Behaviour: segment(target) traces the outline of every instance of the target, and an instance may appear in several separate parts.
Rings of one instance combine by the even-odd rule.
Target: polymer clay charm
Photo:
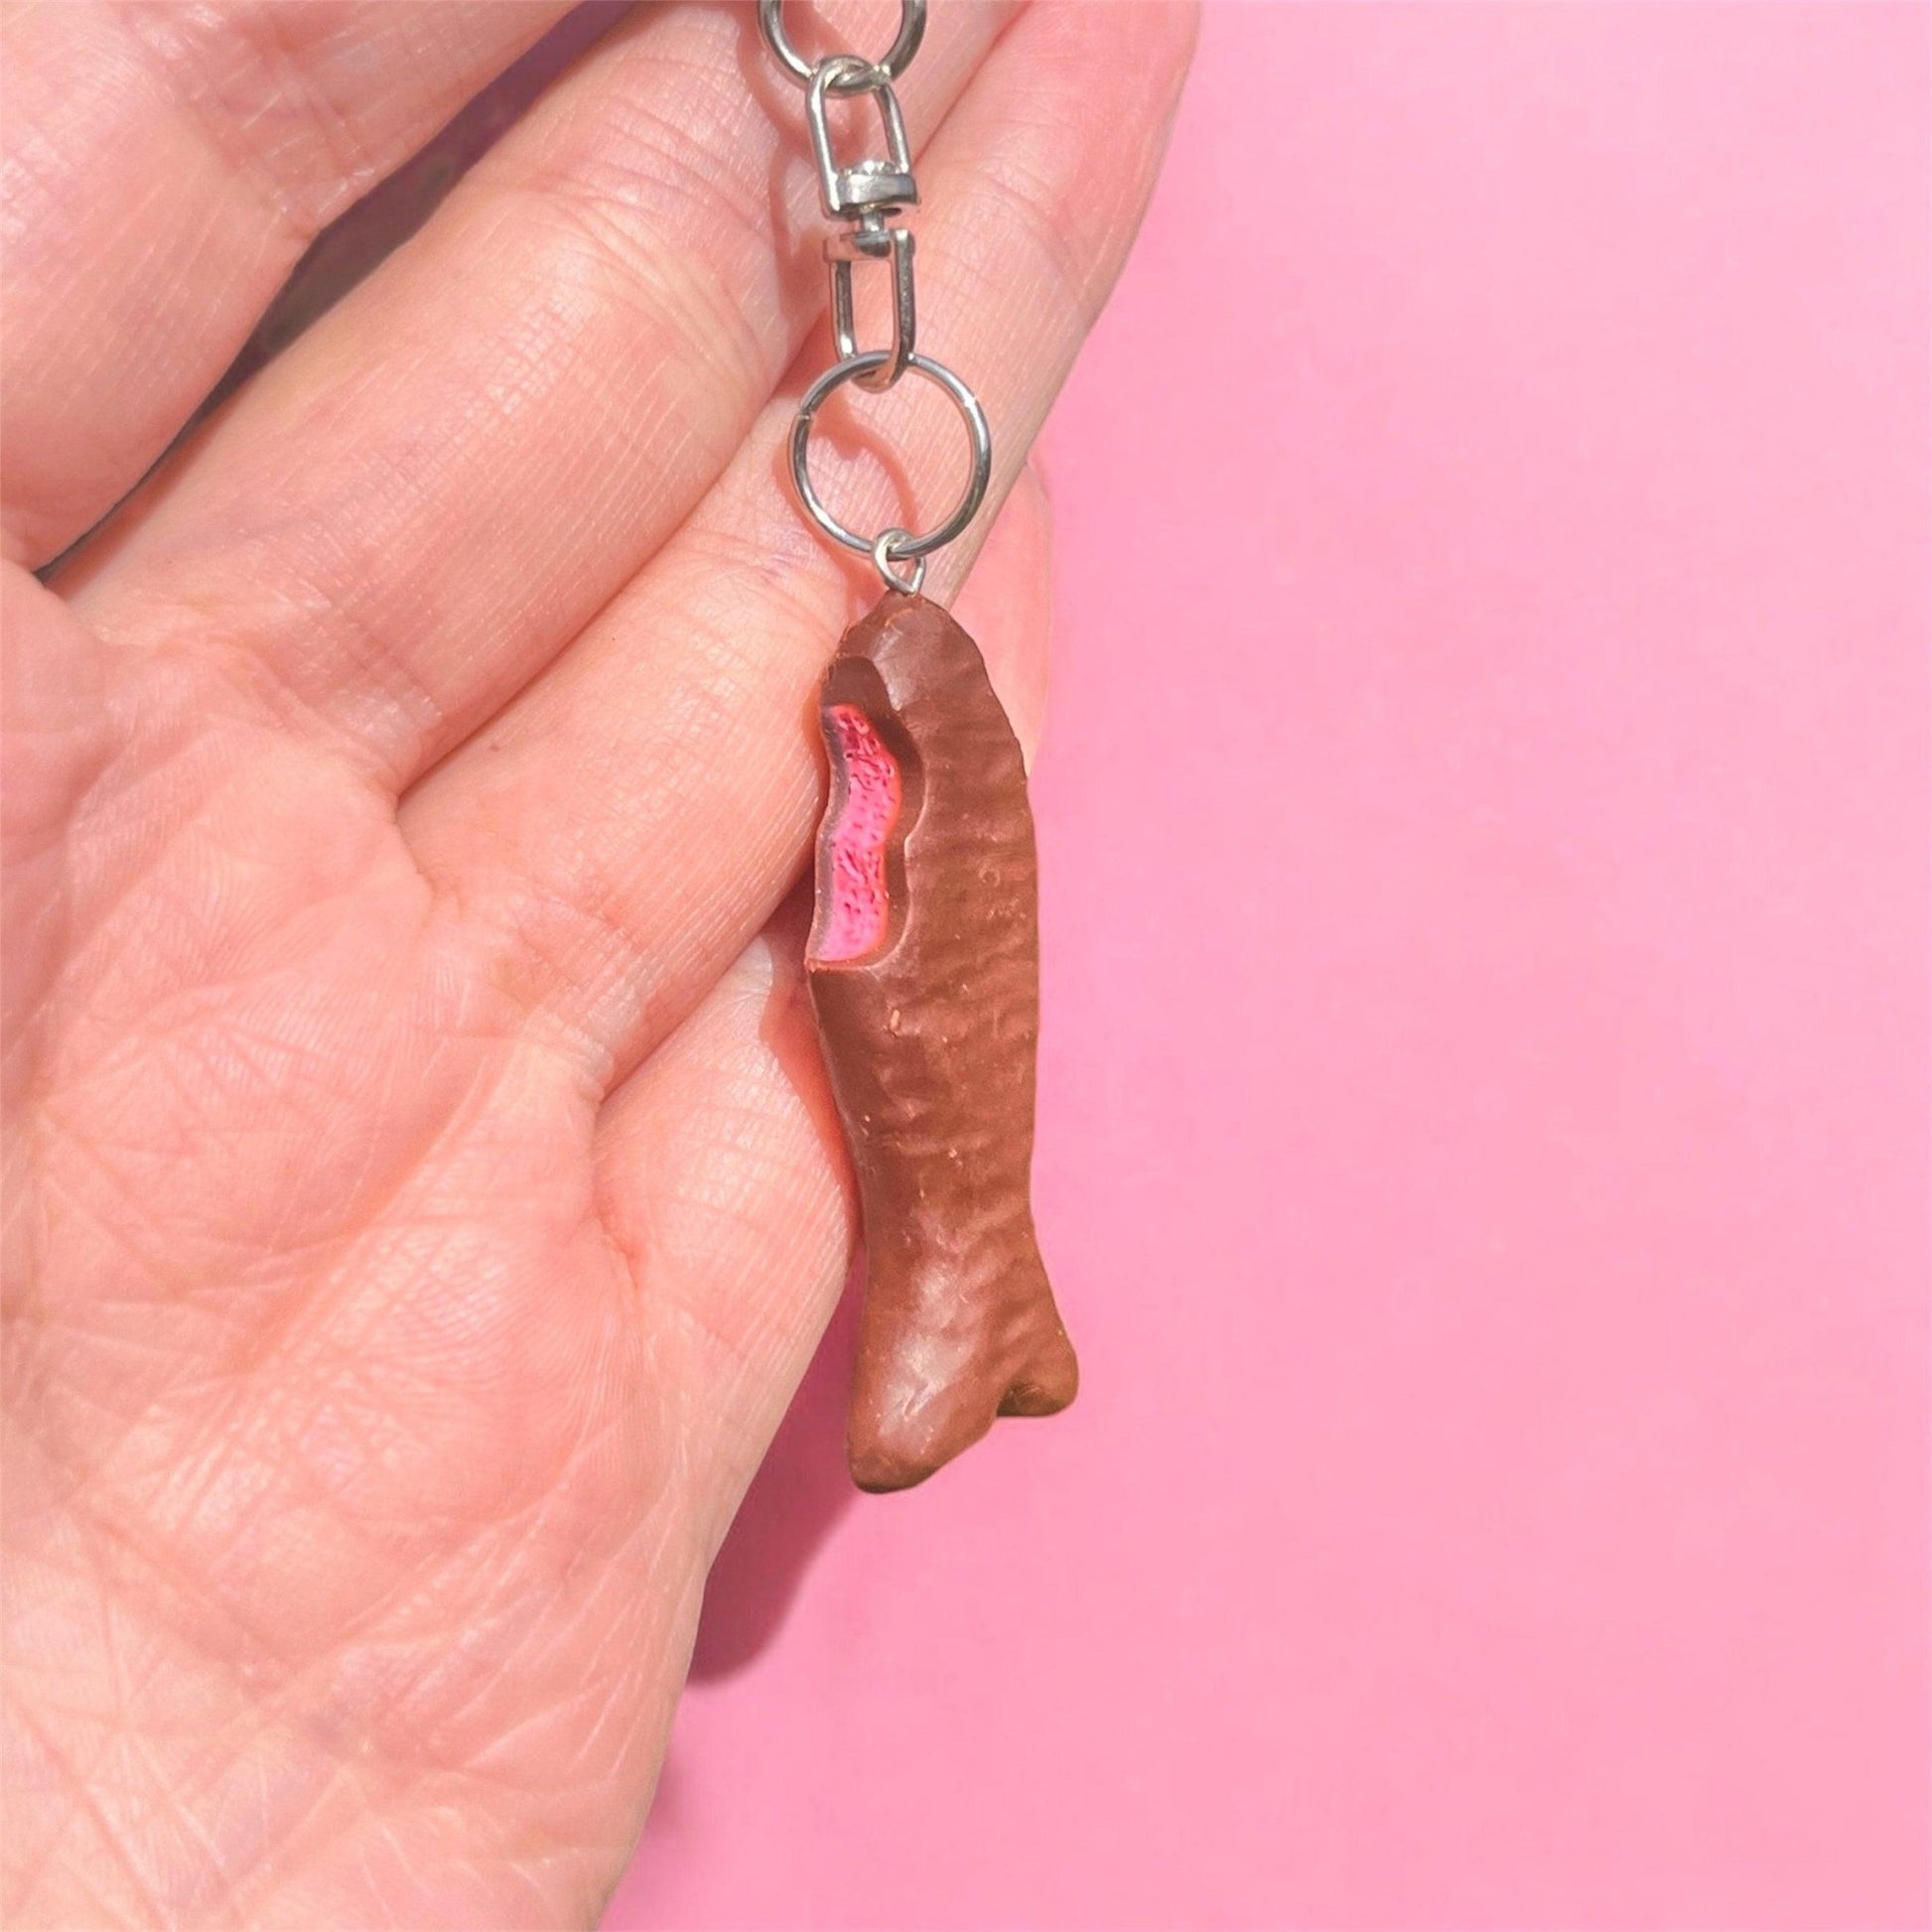
[[[1049,1415],[1074,1399],[1078,1371],[1037,1251],[1030,1199],[1037,1014],[1036,866],[1022,754],[974,643],[941,608],[919,596],[929,554],[962,534],[982,504],[991,476],[991,433],[977,396],[950,368],[915,351],[912,233],[896,219],[918,196],[894,81],[918,49],[926,0],[902,0],[898,36],[879,62],[839,53],[809,65],[788,42],[780,0],[759,0],[760,30],[778,62],[806,91],[806,114],[825,214],[850,225],[825,243],[837,360],[804,393],[791,431],[789,468],[802,504],[827,536],[872,559],[889,594],[843,639],[820,694],[832,792],[817,844],[816,910],[806,965],[826,1061],[860,1187],[867,1255],[865,1304],[848,1434],[850,1469],[861,1488],[889,1491],[917,1483],[983,1435],[998,1415]],[[818,410],[842,384],[883,391],[909,373],[939,387],[958,409],[972,444],[969,483],[950,516],[923,535],[895,527],[868,539],[826,509],[809,475],[809,439]],[[842,165],[833,148],[827,101],[861,95],[874,100],[887,154]],[[892,346],[858,348],[852,273],[865,260],[891,270]]]
[[[821,724],[834,776],[817,848],[815,916],[806,965],[829,1070],[861,1189],[867,1246],[866,1295],[848,1440],[852,1472],[862,1488],[895,1489],[919,1481],[986,1432],[997,1415],[1048,1415],[1073,1400],[1078,1371],[1037,1251],[1030,1199],[1037,1014],[1036,867],[1023,757],[973,640],[934,603],[893,593],[847,633],[821,688]]]

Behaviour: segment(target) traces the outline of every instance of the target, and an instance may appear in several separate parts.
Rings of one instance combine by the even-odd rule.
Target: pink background
[[[1196,77],[1148,234],[1049,436],[1062,561],[1055,707],[1038,782],[1048,955],[1038,1187],[1043,1235],[1088,1376],[1061,1422],[1014,1426],[921,1492],[861,1502],[841,1475],[835,1334],[723,1557],[656,1815],[610,1927],[1890,1927],[1928,1923],[1928,1341],[1927,1267],[1928,12],[1910,5],[1270,5],[1211,0]]]

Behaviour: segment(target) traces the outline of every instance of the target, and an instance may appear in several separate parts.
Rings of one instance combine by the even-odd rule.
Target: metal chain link
[[[974,392],[951,369],[915,351],[914,235],[897,218],[919,200],[902,114],[893,84],[916,52],[926,27],[926,0],[901,0],[900,28],[890,51],[876,63],[851,53],[833,54],[811,66],[798,55],[784,31],[781,0],[759,0],[759,18],[765,42],[786,71],[806,89],[806,118],[825,214],[848,225],[825,241],[833,332],[840,359],[813,383],[802,400],[790,440],[790,468],[801,502],[822,531],[847,548],[870,556],[888,588],[914,595],[923,581],[926,557],[965,530],[984,499],[991,476],[991,438],[985,414]],[[916,535],[895,525],[869,538],[849,529],[826,508],[811,482],[808,459],[811,428],[819,406],[848,380],[873,393],[889,390],[909,370],[935,383],[952,399],[968,429],[972,460],[967,488],[951,514],[929,531]],[[856,337],[853,268],[862,259],[890,265],[895,302],[891,347],[862,351]],[[829,126],[828,99],[870,96],[876,105],[885,154],[841,163]]]

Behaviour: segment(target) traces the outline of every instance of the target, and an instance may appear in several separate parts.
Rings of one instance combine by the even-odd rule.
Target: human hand
[[[783,483],[782,445],[795,393],[823,363],[818,217],[797,93],[767,62],[748,7],[643,8],[581,59],[385,265],[197,428],[44,587],[42,569],[127,492],[221,373],[310,237],[565,11],[557,3],[22,8],[7,15],[6,574],[8,1922],[466,1926],[588,1923],[621,1870],[649,1799],[712,1558],[837,1297],[855,1227],[799,983],[800,923],[785,910],[820,805],[811,690],[868,585],[809,530]],[[1040,0],[1022,12],[951,0],[901,85],[921,155],[920,307],[932,345],[986,400],[1007,503],[962,608],[1024,732],[1037,719],[1045,617],[1043,504],[1021,461],[1139,221],[1192,36],[1185,8]],[[855,522],[944,503],[958,429],[936,402],[890,419],[926,499],[904,504],[856,460],[825,474]],[[884,46],[890,8],[836,21]],[[955,589],[967,558],[944,553],[927,594]]]

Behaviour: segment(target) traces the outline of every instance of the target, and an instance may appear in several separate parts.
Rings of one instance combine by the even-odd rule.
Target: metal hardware
[[[903,553],[901,546],[911,534],[895,526],[882,532],[872,547],[873,561],[882,579],[890,587],[907,596],[918,596],[923,583],[927,566],[924,556],[915,557],[908,572],[895,569],[895,559]]]
[[[866,64],[882,70],[888,80],[897,79],[916,54],[926,27],[926,0],[902,0],[899,30],[889,52],[876,63]],[[800,86],[810,86],[816,69],[795,51],[783,27],[782,0],[759,0],[759,17],[762,34],[771,52]],[[835,84],[832,91],[842,94],[860,91],[858,83]]]
[[[797,54],[784,33],[781,0],[759,0],[759,28],[776,59],[806,90],[806,122],[825,214],[849,225],[825,240],[832,328],[840,359],[811,385],[800,404],[790,438],[790,469],[801,502],[818,526],[837,543],[870,557],[888,588],[915,596],[924,579],[926,555],[960,535],[978,511],[991,480],[991,437],[984,411],[970,387],[948,367],[915,351],[914,236],[893,218],[919,200],[902,112],[893,85],[917,51],[926,22],[926,0],[902,0],[899,30],[891,50],[877,62],[838,52],[810,66]],[[966,489],[949,517],[922,536],[895,526],[870,539],[848,528],[827,510],[808,474],[811,424],[824,401],[848,380],[875,394],[893,387],[909,369],[942,387],[965,419],[973,455]],[[863,260],[889,264],[893,283],[893,336],[888,349],[861,350],[855,321],[854,264]],[[873,95],[886,153],[841,163],[832,139],[828,101]]]
[[[946,391],[966,423],[973,453],[968,485],[950,516],[922,536],[891,530],[890,556],[900,559],[921,558],[955,539],[968,526],[983,500],[991,476],[991,437],[985,414],[974,392],[952,371],[931,358],[914,353],[906,366]],[[809,473],[809,440],[816,413],[829,396],[846,382],[885,366],[891,359],[890,351],[872,351],[840,360],[820,376],[802,397],[790,437],[790,473],[803,504],[820,528],[838,543],[861,554],[875,554],[876,539],[861,536],[833,516],[817,493]]]
[[[816,69],[807,94],[807,122],[819,175],[822,207],[834,219],[858,220],[872,213],[884,217],[917,202],[918,196],[901,110],[885,69],[848,55],[830,57]],[[867,158],[842,167],[833,149],[826,102],[834,80],[851,79],[850,92],[869,92],[877,101],[887,148],[886,159]]]
[[[851,359],[860,353],[854,322],[853,265],[860,259],[891,261],[894,297],[894,333],[890,360],[875,373],[856,377],[859,387],[877,393],[893,386],[909,364],[915,347],[914,237],[906,227],[863,226],[826,238],[822,248],[831,272],[831,309],[834,338],[841,358]]]

